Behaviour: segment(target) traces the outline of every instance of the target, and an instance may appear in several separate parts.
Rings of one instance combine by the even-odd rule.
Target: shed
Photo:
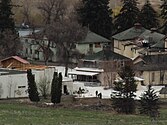
[[[27,60],[20,58],[22,57],[16,56],[12,56],[1,60],[0,63],[1,61],[2,68],[10,68],[14,69],[19,68],[23,68],[30,64]]]

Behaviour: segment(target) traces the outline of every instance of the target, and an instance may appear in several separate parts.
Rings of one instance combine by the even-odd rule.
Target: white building
[[[0,68],[0,99],[14,98],[27,97],[28,97],[28,93],[27,88],[28,90],[27,76],[27,72],[25,71],[14,70],[12,69]],[[58,73],[62,70],[55,70],[57,69],[53,66],[54,67],[48,67],[44,69],[36,69],[32,70],[32,74],[36,75],[35,76],[35,80],[38,87],[39,82],[44,78],[46,78],[49,82],[51,88],[51,84],[54,72],[57,71]],[[67,91],[69,95],[73,93],[73,81],[72,79],[63,77],[62,89],[62,93],[65,94],[66,94]]]

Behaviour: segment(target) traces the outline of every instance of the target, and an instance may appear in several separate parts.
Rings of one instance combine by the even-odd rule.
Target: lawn
[[[12,104],[6,103],[0,103],[0,125],[149,125],[151,124],[149,118],[144,116],[134,115],[119,115],[111,112],[91,111],[86,111],[77,109],[57,108],[45,108],[37,107],[33,105],[29,105],[16,103],[10,103]],[[167,109],[163,109],[162,111],[161,109],[161,115],[158,122],[158,125],[166,125],[167,123]]]

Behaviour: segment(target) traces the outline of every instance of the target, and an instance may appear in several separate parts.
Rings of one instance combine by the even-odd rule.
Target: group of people
[[[98,91],[94,92],[96,93],[96,97],[100,98],[101,100],[102,98],[102,93],[98,93]]]

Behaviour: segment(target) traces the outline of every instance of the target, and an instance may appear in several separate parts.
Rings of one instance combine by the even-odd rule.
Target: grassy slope
[[[70,109],[52,108],[40,108],[38,107],[20,104],[0,104],[0,124],[15,125],[138,125],[149,125],[151,124],[149,118],[147,117],[132,115],[117,115],[113,113],[102,112],[98,111],[99,112],[91,111],[86,111],[74,109]],[[165,121],[167,117],[167,109],[163,110],[162,110],[158,125],[166,125],[167,121]]]

